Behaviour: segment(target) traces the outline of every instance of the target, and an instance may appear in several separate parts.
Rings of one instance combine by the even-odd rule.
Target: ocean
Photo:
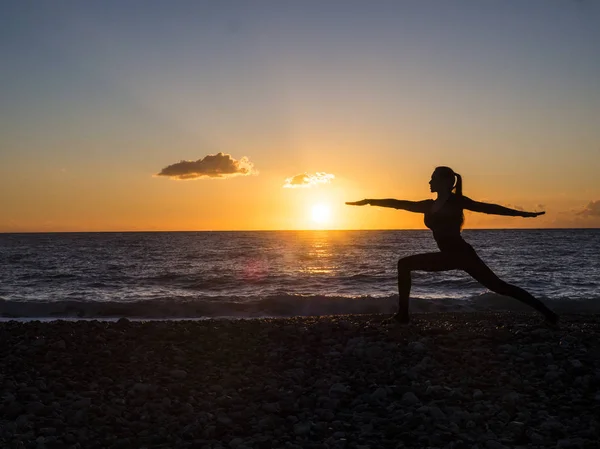
[[[438,250],[429,230],[368,231],[278,231],[0,234],[0,315],[3,319],[20,318],[114,318],[121,317],[155,319],[320,315],[358,313],[392,313],[397,306],[396,262],[402,256]],[[462,235],[475,248],[482,259],[504,280],[524,288],[556,310],[576,312],[600,311],[600,229],[568,229],[564,230],[465,230]],[[529,310],[514,300],[491,293],[460,270],[436,273],[413,272],[412,311]]]

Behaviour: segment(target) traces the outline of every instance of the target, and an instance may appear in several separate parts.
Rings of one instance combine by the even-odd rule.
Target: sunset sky
[[[36,1],[9,0],[0,2],[0,232],[172,230],[345,229],[383,229],[424,228],[421,215],[381,208],[345,206],[344,202],[366,198],[431,199],[428,182],[436,165],[449,165],[464,177],[464,193],[473,199],[531,210],[547,210],[546,216],[530,219],[467,214],[466,228],[531,227],[600,227],[600,2],[591,0],[285,1]]]

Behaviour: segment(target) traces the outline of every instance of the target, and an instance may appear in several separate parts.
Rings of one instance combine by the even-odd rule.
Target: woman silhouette
[[[429,182],[431,191],[437,193],[436,200],[410,201],[391,199],[364,199],[360,201],[345,203],[356,206],[369,205],[399,209],[424,214],[425,225],[433,231],[434,238],[440,250],[439,252],[419,254],[401,258],[398,263],[399,311],[385,322],[409,323],[409,298],[411,286],[411,271],[442,271],[458,269],[464,270],[476,280],[490,290],[499,294],[512,297],[534,308],[543,314],[548,322],[556,325],[558,316],[537,299],[523,289],[505,282],[496,276],[479,257],[471,246],[461,237],[461,230],[464,219],[463,210],[467,210],[498,215],[528,217],[535,217],[546,212],[525,212],[508,208],[498,205],[474,201],[462,194],[462,178],[450,168],[442,166],[435,169]]]

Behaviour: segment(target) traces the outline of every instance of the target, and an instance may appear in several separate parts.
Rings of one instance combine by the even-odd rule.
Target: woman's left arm
[[[462,205],[463,209],[482,213],[507,216],[526,217],[534,217],[545,214],[545,212],[527,212],[509,208],[495,204],[475,201],[467,197],[462,197]]]

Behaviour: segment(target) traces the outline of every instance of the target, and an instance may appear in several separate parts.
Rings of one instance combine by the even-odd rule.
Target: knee
[[[398,260],[397,267],[399,272],[406,272],[410,271],[410,268],[409,259],[406,257]]]

